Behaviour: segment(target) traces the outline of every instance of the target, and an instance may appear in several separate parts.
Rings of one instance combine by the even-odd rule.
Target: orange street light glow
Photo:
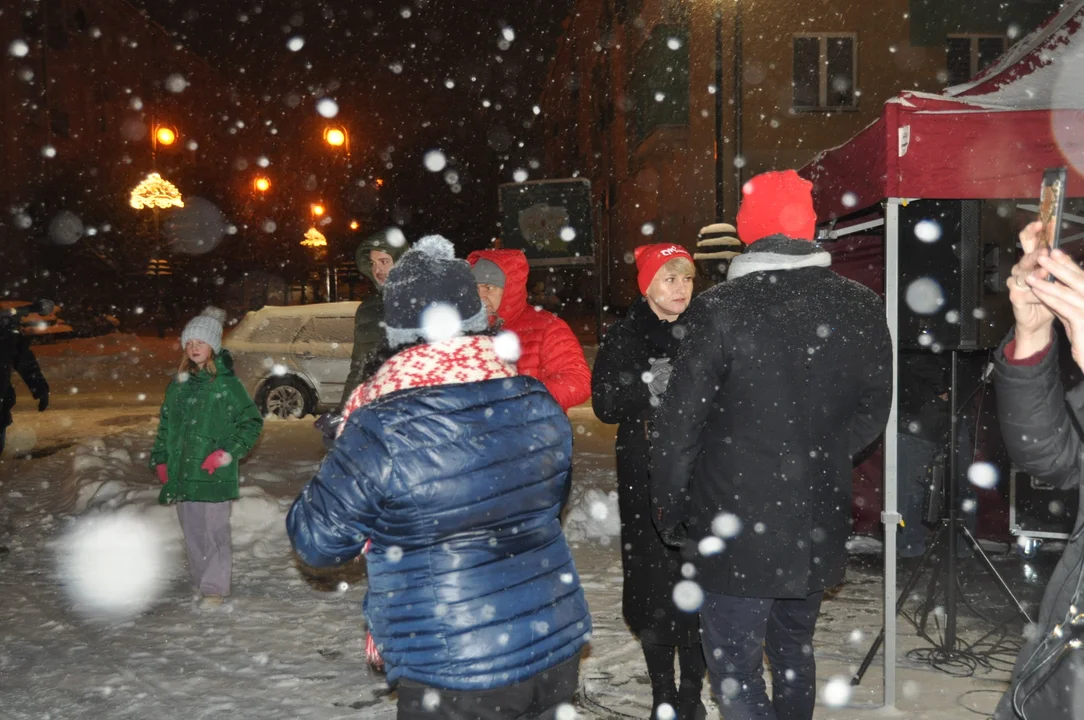
[[[314,216],[320,217],[325,213],[325,209],[323,205],[319,204],[313,204],[311,207],[311,211]]]
[[[162,126],[157,128],[156,133],[156,139],[158,144],[166,146],[172,145],[176,140],[176,133],[169,127]]]
[[[346,134],[341,128],[328,128],[324,134],[324,138],[327,143],[332,146],[337,147],[344,145],[346,141]]]
[[[254,184],[255,189],[260,192],[265,192],[269,190],[271,186],[270,180],[266,177],[260,176],[255,179]]]
[[[359,226],[359,223],[355,220],[350,222],[350,226],[349,226],[351,230],[357,230]]]

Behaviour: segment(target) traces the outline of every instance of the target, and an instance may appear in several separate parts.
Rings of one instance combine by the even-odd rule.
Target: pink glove
[[[156,465],[156,472],[160,483],[164,484],[168,482],[168,476],[167,465],[164,463]]]
[[[232,461],[229,454],[223,450],[219,449],[214,451],[207,456],[200,467],[209,474],[213,475],[215,470],[228,464]]]

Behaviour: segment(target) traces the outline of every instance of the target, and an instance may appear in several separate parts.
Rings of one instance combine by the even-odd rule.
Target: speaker
[[[1033,477],[1013,465],[1009,477],[1010,512],[1009,516],[1010,532],[1017,536],[1066,539],[1071,535],[1076,521],[1079,499],[1079,488],[1058,489]]]
[[[995,347],[1011,327],[1013,320],[1006,284],[1014,263],[1017,233],[1015,207],[1007,201],[951,200],[918,200],[901,207],[899,215],[900,347],[940,350],[980,350]]]

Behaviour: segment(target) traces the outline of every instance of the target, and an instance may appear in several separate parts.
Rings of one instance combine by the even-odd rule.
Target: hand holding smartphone
[[[1048,250],[1056,249],[1060,244],[1060,234],[1064,204],[1064,191],[1066,183],[1066,167],[1050,168],[1044,172],[1040,195],[1039,212],[1039,219],[1043,225],[1040,237],[1040,247],[1044,247]]]

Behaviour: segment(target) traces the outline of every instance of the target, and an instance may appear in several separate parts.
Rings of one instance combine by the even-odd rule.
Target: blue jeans
[[[800,599],[749,598],[707,593],[700,614],[703,646],[712,688],[726,720],[812,720],[816,693],[816,670],[812,641],[823,593],[818,592]],[[769,702],[763,675],[763,657],[766,652],[771,665],[773,697]]]

